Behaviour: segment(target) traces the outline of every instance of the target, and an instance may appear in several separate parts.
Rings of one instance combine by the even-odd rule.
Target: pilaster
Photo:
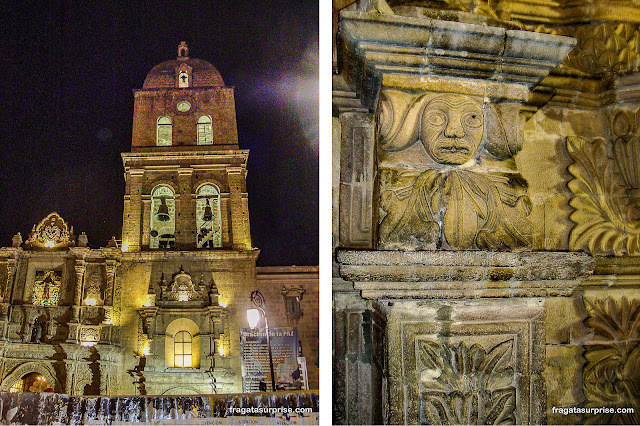
[[[250,232],[249,227],[249,220],[248,205],[243,199],[245,180],[245,169],[238,167],[229,167],[226,169],[230,192],[229,201],[231,205],[231,219],[232,241],[234,249],[247,250],[251,248]]]
[[[142,184],[145,171],[142,169],[130,169],[125,175],[127,179],[127,191],[125,195],[125,207],[123,217],[123,233],[122,240],[128,244],[128,251],[137,251],[141,249],[142,197]]]

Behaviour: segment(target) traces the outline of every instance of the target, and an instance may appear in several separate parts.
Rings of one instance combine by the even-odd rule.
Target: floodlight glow
[[[247,317],[249,325],[251,329],[255,329],[260,319],[260,314],[258,309],[248,309],[247,312]]]

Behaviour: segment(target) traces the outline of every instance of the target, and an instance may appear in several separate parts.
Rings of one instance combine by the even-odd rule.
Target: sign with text
[[[268,348],[265,330],[252,330],[248,328],[240,328],[242,362],[243,392],[271,391],[271,380]],[[270,328],[270,340],[273,362],[273,367],[276,378],[276,390],[284,390],[301,389],[303,378],[298,365],[298,358],[299,346],[297,332],[297,328],[293,327]]]

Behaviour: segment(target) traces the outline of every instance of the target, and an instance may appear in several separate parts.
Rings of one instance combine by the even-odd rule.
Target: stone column
[[[226,168],[230,190],[231,221],[232,239],[233,248],[243,250],[251,248],[251,243],[249,229],[249,216],[247,203],[243,202],[244,174],[244,169],[237,167]]]
[[[464,22],[464,13],[454,22],[430,19],[423,9],[409,6],[397,9],[406,15],[346,11],[341,13],[338,47],[340,74],[333,79],[341,132],[338,265],[340,276],[361,294],[338,294],[335,317],[341,330],[336,332],[336,382],[345,402],[334,422],[412,424],[513,422],[519,424],[544,422],[544,387],[541,376],[544,365],[543,303],[537,298],[552,295],[567,296],[593,269],[589,256],[527,253],[533,248],[528,185],[514,157],[522,149],[524,116],[531,90],[564,59],[576,42],[571,38],[521,31],[475,15],[473,24]],[[474,384],[485,378],[492,383],[498,376],[505,381],[497,388]],[[359,101],[363,112],[353,105],[348,89]],[[497,414],[488,409],[492,403],[501,407]],[[469,407],[461,418],[457,405]]]
[[[0,296],[0,301],[2,308],[0,315],[0,319],[5,320],[8,318],[11,301],[10,298],[11,298],[14,281],[15,276],[17,268],[17,261],[14,259],[7,259],[7,279],[2,288],[2,293]]]
[[[14,259],[7,259],[7,279],[6,283],[2,286],[2,293],[0,296],[0,302],[5,302],[10,303],[9,297],[11,294],[14,279],[17,268],[17,261]]]
[[[72,322],[78,323],[80,319],[80,310],[82,303],[84,276],[86,269],[86,265],[84,260],[77,260],[74,267],[76,276],[76,281],[74,297],[74,301],[72,318]]]
[[[151,211],[151,198],[146,198],[142,200],[142,206],[141,217],[142,225],[141,246],[148,248],[150,241],[150,225],[151,219],[150,215]]]
[[[114,300],[113,295],[115,283],[115,278],[116,270],[118,262],[112,259],[106,259],[106,274],[107,280],[105,294],[105,305],[112,306]]]
[[[136,251],[140,250],[141,242],[142,201],[142,183],[144,174],[144,170],[140,169],[133,169],[128,171],[125,175],[127,179],[126,186],[126,192],[124,202],[123,225],[123,233],[122,237],[123,243],[128,243],[129,251]]]
[[[181,249],[190,249],[195,248],[195,205],[192,199],[192,181],[193,169],[189,168],[178,168],[178,183],[179,199],[177,196],[176,217],[176,248]]]

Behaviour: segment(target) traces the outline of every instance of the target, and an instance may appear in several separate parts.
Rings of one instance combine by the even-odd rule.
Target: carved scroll
[[[516,392],[513,362],[514,340],[510,339],[495,346],[487,351],[477,343],[469,347],[463,342],[455,346],[446,343],[431,341],[417,341],[420,360],[424,366],[420,372],[420,424],[516,424],[515,410]]]
[[[526,180],[517,172],[512,157],[520,148],[516,137],[505,131],[499,109],[489,104],[482,104],[476,97],[452,94],[412,97],[407,94],[388,91],[382,100],[378,119],[383,163],[380,167],[380,208],[379,247],[385,249],[443,249],[466,250],[470,249],[499,250],[524,249],[531,247],[531,228],[527,217],[531,208]]]
[[[584,322],[593,332],[592,344],[587,344],[584,356],[587,361],[583,370],[583,388],[587,402],[584,404],[588,407],[607,407],[634,408],[634,413],[602,413],[587,417],[587,422],[595,424],[640,424],[640,300],[629,300],[623,297],[618,303],[611,298],[590,301],[585,298],[585,306],[589,316]]]

